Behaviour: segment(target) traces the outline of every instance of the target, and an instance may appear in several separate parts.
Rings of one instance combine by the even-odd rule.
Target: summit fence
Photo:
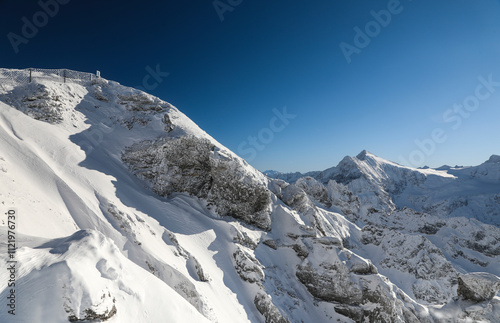
[[[47,80],[65,83],[74,83],[82,85],[88,85],[91,81],[100,77],[99,72],[97,74],[75,71],[67,69],[48,69],[28,68],[26,69],[0,69],[0,84],[4,83],[7,84],[11,83],[18,84],[24,84],[39,80]]]

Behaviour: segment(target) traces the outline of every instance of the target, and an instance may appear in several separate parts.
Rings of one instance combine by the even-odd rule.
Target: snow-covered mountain
[[[208,135],[174,106],[149,94],[98,77],[80,84],[62,83],[57,77],[32,81],[0,80],[0,199],[3,217],[0,228],[0,243],[5,251],[15,239],[16,253],[0,253],[4,269],[0,270],[0,297],[16,305],[0,310],[0,322],[333,322],[500,322],[500,238],[498,215],[500,208],[500,159],[497,155],[478,167],[439,170],[406,168],[365,152],[353,158],[347,156],[338,166],[324,171],[291,175],[274,173],[279,179],[267,177]],[[16,213],[15,233],[9,231],[8,210]],[[13,74],[11,70],[0,69],[0,75]],[[14,271],[8,270],[14,260]]]

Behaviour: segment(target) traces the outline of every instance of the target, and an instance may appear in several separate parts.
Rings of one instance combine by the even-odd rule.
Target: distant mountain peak
[[[361,151],[356,157],[356,158],[360,160],[365,160],[368,154],[369,155],[373,155],[366,150]]]
[[[271,177],[277,176],[281,174],[282,174],[282,172],[275,170],[266,170],[262,172],[265,175]]]
[[[485,162],[490,163],[500,163],[500,155],[493,155]]]

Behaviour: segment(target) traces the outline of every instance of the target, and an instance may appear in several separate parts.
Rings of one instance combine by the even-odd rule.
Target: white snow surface
[[[2,248],[0,276],[0,322],[63,322],[93,319],[98,322],[355,322],[358,316],[370,323],[386,319],[396,322],[500,322],[500,297],[477,304],[457,297],[457,276],[478,271],[500,276],[500,157],[494,156],[480,166],[445,170],[418,170],[398,165],[366,152],[354,157],[346,157],[337,167],[321,172],[310,173],[308,178],[294,174],[298,184],[267,178],[202,130],[179,110],[161,99],[106,79],[98,79],[85,86],[46,79],[29,84],[0,84],[0,244]],[[178,191],[161,197],[151,190],[151,183],[134,175],[122,159],[123,151],[137,143],[188,137],[203,139],[215,146],[210,160],[227,161],[244,183],[251,183],[269,192],[269,228],[265,230],[240,219],[219,215],[206,199]],[[9,314],[5,302],[10,292],[7,247],[7,210],[16,210],[16,316]],[[343,286],[342,291],[330,293],[328,287]]]

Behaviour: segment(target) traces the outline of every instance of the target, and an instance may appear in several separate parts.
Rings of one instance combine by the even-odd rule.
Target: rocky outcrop
[[[258,292],[254,299],[254,303],[258,311],[263,315],[265,319],[265,323],[291,323],[288,319],[282,315],[278,308],[274,305],[270,297],[266,294]]]
[[[116,314],[118,312],[114,304],[110,311],[106,310],[102,313],[96,313],[93,309],[89,308],[84,310],[84,315],[80,318],[73,314],[68,315],[68,320],[71,322],[87,321],[104,322],[108,320]]]
[[[290,184],[282,180],[276,179],[271,179],[269,183],[269,189],[284,203],[302,215],[303,220],[305,220],[306,224],[317,230],[324,236],[326,233],[326,221],[321,220],[320,212],[314,202],[302,188],[294,184]]]
[[[458,279],[458,286],[457,293],[462,299],[477,302],[488,301],[492,299],[497,294],[500,289],[500,277],[488,273],[482,272],[475,272],[477,273],[472,273],[460,275]]]
[[[236,271],[242,279],[251,283],[259,283],[263,281],[265,276],[264,275],[263,267],[256,258],[249,254],[249,253],[238,247],[236,251],[233,253],[233,257]]]
[[[328,208],[332,205],[328,195],[328,192],[324,185],[319,182],[315,179],[309,176],[300,178],[296,181],[295,185],[300,188],[306,192],[308,196],[312,198],[316,201],[322,204]]]
[[[270,230],[270,218],[269,213],[270,193],[262,183],[257,182],[250,173],[245,172],[241,161],[218,148],[208,140],[192,136],[184,136],[177,138],[164,138],[153,141],[144,141],[128,148],[122,155],[122,160],[129,165],[132,172],[140,178],[148,182],[156,193],[162,196],[167,196],[174,192],[184,192],[206,200],[221,216],[231,216],[258,227],[264,230]]]
[[[384,269],[388,272],[396,270],[405,274],[413,277],[412,287],[411,291],[417,300],[425,301],[427,303],[438,304],[442,304],[450,300],[454,293],[454,287],[458,274],[451,263],[447,260],[442,251],[433,244],[425,237],[420,235],[406,234],[390,229],[370,225],[363,228],[363,232],[361,241],[365,244],[372,244],[381,248],[383,254],[377,262],[378,266]]]
[[[348,250],[341,250],[323,243],[313,242],[310,246],[310,254],[297,268],[296,275],[299,280],[313,296],[324,301],[336,304],[336,311],[358,322],[418,322],[417,318],[412,312],[407,310],[403,302],[396,297],[397,288],[389,283],[388,279],[378,274],[376,268],[368,261],[354,254]]]

